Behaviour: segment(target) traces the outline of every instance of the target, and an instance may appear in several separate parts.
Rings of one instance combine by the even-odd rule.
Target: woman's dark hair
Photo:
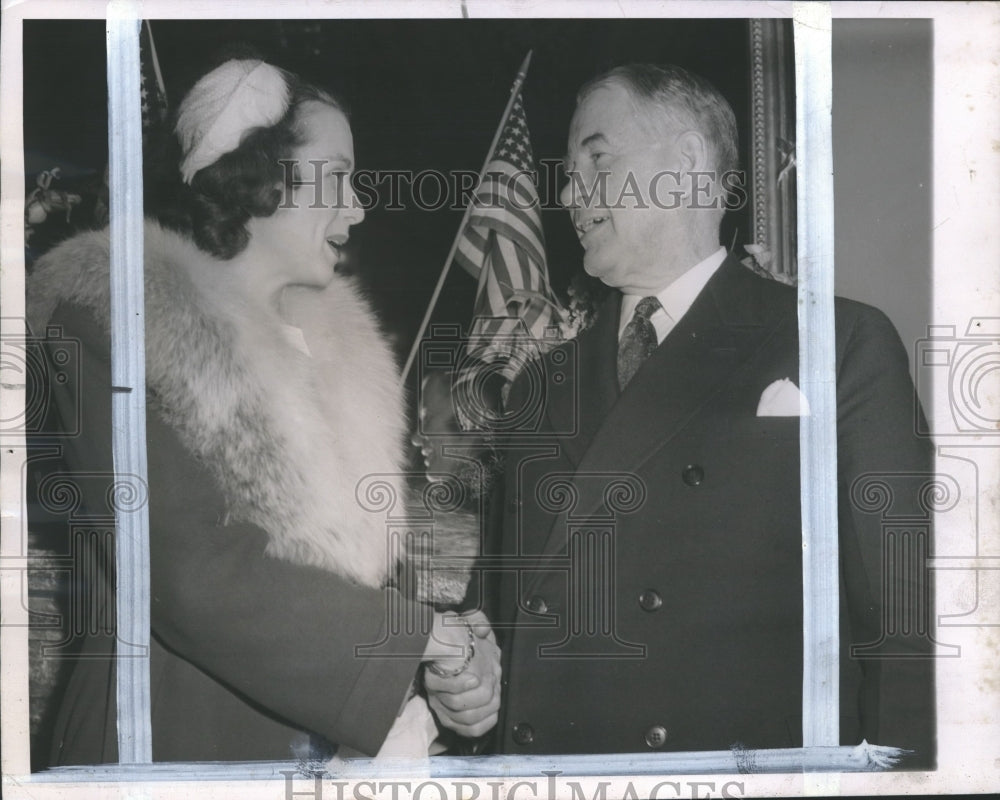
[[[347,113],[343,104],[331,94],[282,69],[289,92],[289,106],[284,116],[273,126],[254,128],[245,134],[239,146],[197,172],[189,185],[182,182],[179,167],[183,154],[174,130],[176,115],[156,141],[149,140],[144,198],[146,214],[155,218],[164,226],[191,237],[200,249],[222,260],[228,260],[244,250],[250,239],[247,223],[251,217],[267,217],[275,212],[283,197],[279,184],[290,190],[294,175],[281,164],[282,159],[291,159],[294,149],[305,141],[300,120],[303,105],[314,100]]]

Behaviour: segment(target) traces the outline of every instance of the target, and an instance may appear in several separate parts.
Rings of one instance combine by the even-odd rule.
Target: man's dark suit
[[[503,752],[526,754],[715,750],[801,746],[802,648],[802,564],[798,417],[757,417],[760,394],[773,382],[788,377],[798,385],[797,297],[794,288],[758,276],[729,256],[676,326],[620,394],[615,377],[621,294],[612,292],[591,330],[547,355],[544,382],[518,381],[507,406],[542,409],[530,422],[538,435],[512,438],[507,458],[502,551],[523,568],[501,572],[497,621],[504,651],[504,704],[498,737]],[[836,329],[841,566],[841,743],[870,742],[918,749],[913,765],[932,763],[934,734],[933,660],[857,660],[846,656],[848,645],[878,641],[882,630],[882,515],[852,508],[850,485],[866,473],[911,473],[888,479],[894,511],[919,505],[905,494],[931,470],[930,444],[914,437],[913,392],[906,354],[888,318],[867,305],[837,300]],[[927,638],[910,636],[900,645],[914,654],[927,649]],[[914,596],[911,613],[928,606],[926,598]]]

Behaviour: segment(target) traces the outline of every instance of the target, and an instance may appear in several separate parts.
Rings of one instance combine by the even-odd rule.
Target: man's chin
[[[614,273],[615,265],[608,263],[603,259],[589,258],[585,255],[583,263],[584,270],[588,275],[601,281],[612,288],[617,288],[620,284]]]

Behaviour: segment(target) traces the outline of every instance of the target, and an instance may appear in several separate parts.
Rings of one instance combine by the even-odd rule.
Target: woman
[[[347,117],[334,97],[258,60],[229,60],[200,79],[178,108],[173,176],[164,184],[146,180],[155,190],[145,234],[147,421],[151,574],[151,682],[154,761],[279,759],[328,752],[422,754],[434,725],[421,698],[410,698],[419,667],[427,663],[430,704],[444,726],[476,736],[495,722],[499,666],[492,636],[485,638],[390,589],[398,566],[387,539],[384,515],[366,510],[358,488],[364,476],[377,475],[383,495],[405,498],[402,474],[405,415],[393,358],[355,284],[335,271],[350,229],[364,217],[350,186],[354,145]],[[85,505],[100,508],[111,478],[110,425],[108,233],[81,234],[40,259],[29,282],[28,299],[32,326],[58,325],[82,344],[80,379],[53,389],[58,409],[68,415],[79,397],[81,435],[64,440],[71,472],[109,475],[105,483],[80,480]],[[56,722],[53,763],[97,763],[117,760],[113,638],[86,637]],[[394,634],[392,612],[422,623]],[[107,595],[115,584],[109,570],[90,582]],[[98,609],[113,620],[113,597]]]

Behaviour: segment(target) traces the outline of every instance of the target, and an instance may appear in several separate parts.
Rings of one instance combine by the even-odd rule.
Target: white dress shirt
[[[689,309],[712,276],[725,260],[726,254],[725,246],[720,248],[684,273],[656,295],[662,307],[655,311],[650,318],[656,332],[658,344],[663,342],[673,328]],[[635,295],[625,294],[622,300],[619,332],[619,339],[632,318],[640,300],[646,295]]]

